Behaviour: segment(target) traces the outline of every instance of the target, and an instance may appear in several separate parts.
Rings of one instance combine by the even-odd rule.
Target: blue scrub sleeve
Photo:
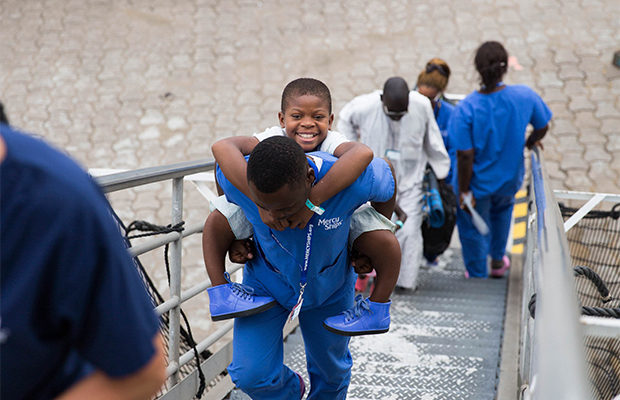
[[[552,116],[552,112],[542,99],[537,93],[533,92],[533,110],[532,115],[530,121],[534,129],[540,129],[546,126],[550,120]]]
[[[395,181],[388,163],[384,159],[378,158],[374,158],[361,177],[364,185],[369,185],[368,201],[384,202],[389,200],[393,196],[395,188]]]
[[[454,150],[469,150],[474,148],[472,128],[472,116],[470,110],[465,108],[465,107],[459,103],[452,113],[452,116],[448,124],[448,135],[451,146]]]
[[[75,203],[71,213],[65,221],[73,227],[64,237],[65,244],[60,250],[66,263],[62,267],[63,291],[58,293],[57,313],[75,321],[73,334],[78,352],[89,362],[110,376],[119,377],[136,372],[147,364],[155,353],[152,341],[159,329],[159,321],[154,311],[152,302],[125,246],[116,224],[109,213],[107,202],[103,199],[81,207]]]

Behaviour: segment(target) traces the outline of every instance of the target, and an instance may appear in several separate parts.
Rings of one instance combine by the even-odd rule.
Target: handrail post
[[[179,238],[170,244],[169,252],[170,260],[170,296],[180,298],[181,296],[181,276],[182,254],[182,234]],[[169,311],[169,332],[168,345],[169,365],[179,365],[180,327],[180,303]],[[172,179],[172,212],[171,210],[172,226],[182,221],[183,215],[183,177]],[[178,370],[171,375],[169,379],[171,386],[178,382]]]

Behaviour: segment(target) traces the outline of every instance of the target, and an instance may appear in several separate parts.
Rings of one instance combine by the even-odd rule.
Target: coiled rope
[[[584,266],[578,266],[574,268],[575,276],[583,276],[590,280],[595,286],[601,297],[601,303],[607,303],[612,300],[615,300],[610,294],[608,289],[603,281],[598,274],[588,267]],[[620,318],[620,308],[609,308],[599,307],[581,306],[581,312],[583,315],[616,318]],[[536,293],[534,293],[530,299],[528,305],[528,309],[532,318],[535,318],[536,298]]]

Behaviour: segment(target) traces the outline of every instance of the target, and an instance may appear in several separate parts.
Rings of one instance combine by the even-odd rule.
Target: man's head
[[[322,143],[331,127],[333,120],[331,97],[329,90],[323,82],[310,78],[299,78],[289,83],[285,88],[282,94],[281,105],[281,110],[278,114],[281,127],[285,129],[287,135],[294,140],[306,151],[313,151]]]
[[[8,119],[4,111],[4,107],[2,103],[0,101],[0,123],[2,123],[8,125],[9,123]]]
[[[407,113],[409,100],[409,89],[405,80],[400,77],[391,77],[385,82],[381,98],[383,105],[383,110],[388,117],[393,120],[399,120]]]
[[[250,155],[247,167],[247,179],[252,199],[257,206],[263,220],[270,219],[280,220],[286,219],[304,207],[315,178],[314,171],[309,165],[304,152],[294,140],[283,136],[277,136],[266,139],[258,144]]]

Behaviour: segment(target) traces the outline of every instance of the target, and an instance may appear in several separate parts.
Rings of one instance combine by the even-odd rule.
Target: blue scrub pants
[[[470,215],[457,207],[457,224],[464,262],[470,277],[479,277],[484,278],[488,276],[487,263],[487,254],[494,260],[501,260],[505,254],[505,250],[509,233],[514,203],[514,196],[492,195],[486,198],[476,199],[475,209],[482,217],[489,227],[489,234],[482,236],[474,226]]]
[[[290,311],[278,305],[268,310],[252,316],[235,319],[233,341],[233,360],[227,371],[235,385],[255,400],[291,400],[300,398],[300,384],[297,375],[289,368],[283,364],[283,337],[282,330]],[[323,326],[323,320],[353,306],[354,284],[347,278],[347,282],[319,307],[301,311],[299,317],[300,326],[304,341],[311,390],[307,399],[345,399],[351,375],[352,359],[348,348],[349,338],[329,332]]]

